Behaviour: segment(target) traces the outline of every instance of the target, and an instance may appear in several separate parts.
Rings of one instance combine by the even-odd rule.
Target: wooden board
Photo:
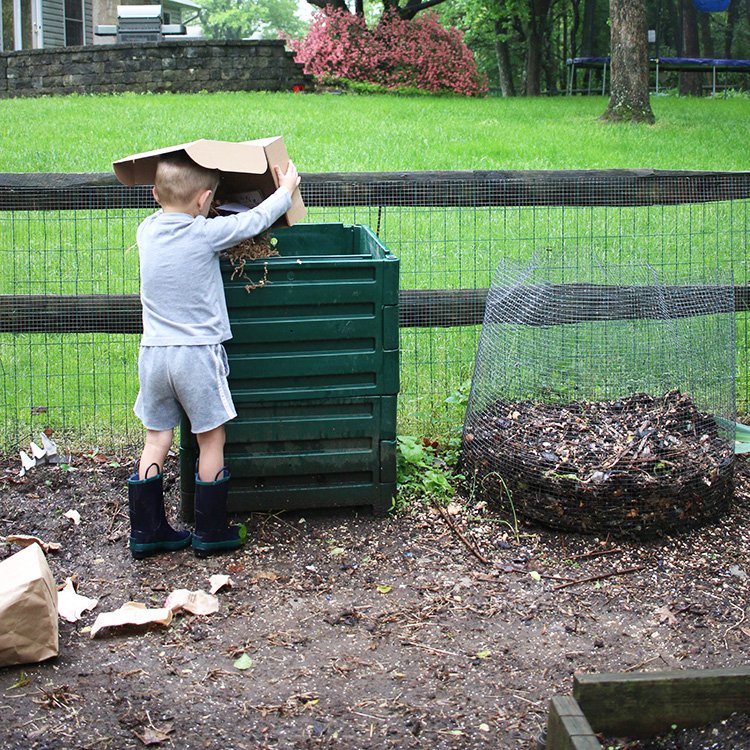
[[[739,667],[731,669],[670,671],[634,674],[630,673],[581,674],[574,677],[573,695],[594,730],[612,736],[647,737],[666,731],[674,724],[680,727],[699,726],[717,721],[735,712],[750,712],[750,667]]]
[[[329,173],[303,173],[300,191],[307,206],[432,206],[436,207],[533,206],[635,206],[668,205],[750,198],[750,172],[703,172],[618,169],[614,170],[529,171],[452,171]],[[0,210],[46,210],[104,208],[140,208],[154,205],[148,186],[127,188],[119,184],[113,173],[0,173]]]

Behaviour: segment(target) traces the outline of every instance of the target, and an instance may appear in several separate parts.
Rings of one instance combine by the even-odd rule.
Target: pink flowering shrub
[[[440,25],[435,13],[426,13],[410,21],[401,19],[395,11],[387,11],[375,28],[369,29],[363,18],[347,11],[327,9],[316,14],[306,38],[291,41],[297,61],[303,64],[305,72],[320,79],[333,77],[382,85],[392,89],[412,87],[431,92],[452,92],[470,96],[486,94],[486,82],[478,73],[472,53],[463,42],[463,34],[455,28],[447,29]]]

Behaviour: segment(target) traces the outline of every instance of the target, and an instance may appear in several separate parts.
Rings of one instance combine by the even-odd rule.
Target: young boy
[[[224,465],[225,423],[236,416],[227,382],[228,364],[222,343],[231,337],[218,254],[267,229],[291,207],[291,195],[300,182],[297,171],[291,160],[286,172],[274,166],[279,189],[254,209],[236,215],[206,218],[220,178],[219,171],[202,168],[183,153],[159,158],[152,193],[162,209],[143,221],[137,231],[140,264],[143,329],[139,359],[140,388],[134,410],[148,432],[136,472],[128,480],[131,532],[129,543],[132,556],[138,560],[162,551],[182,549],[192,543],[196,556],[240,547],[245,541],[246,527],[227,524],[228,469]],[[180,407],[186,412],[200,448],[195,497],[195,533],[174,530],[167,522],[164,506],[162,468],[173,439],[173,430],[180,420]]]

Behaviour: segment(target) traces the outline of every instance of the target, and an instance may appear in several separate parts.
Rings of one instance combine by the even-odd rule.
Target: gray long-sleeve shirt
[[[145,219],[137,230],[141,280],[141,299],[143,310],[143,325],[142,346],[204,345],[222,343],[232,337],[220,269],[219,253],[266,230],[291,207],[291,197],[286,189],[280,188],[255,208],[239,214],[206,219],[182,213],[159,211]]]

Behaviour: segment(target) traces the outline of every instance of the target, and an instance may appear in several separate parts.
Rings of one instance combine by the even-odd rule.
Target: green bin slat
[[[362,436],[377,437],[381,431],[382,422],[373,416],[369,418],[362,417],[333,421],[326,418],[285,420],[281,424],[279,420],[243,420],[239,418],[227,424],[227,444],[243,444],[247,442],[248,435],[252,435],[252,444],[274,445],[293,438],[300,441],[319,440],[350,436]]]
[[[382,440],[380,443],[380,481],[384,483],[396,483],[397,448],[397,440]]]
[[[335,375],[348,370],[351,374],[372,373],[372,380],[375,381],[376,370],[382,361],[382,354],[377,352],[361,353],[351,353],[346,352],[320,355],[294,355],[286,356],[279,354],[271,357],[257,356],[234,356],[230,361],[231,376],[230,387],[246,388],[247,381],[271,379],[279,377],[284,380],[312,375],[322,376]]]
[[[337,376],[335,381],[331,375],[316,377],[309,376],[305,378],[305,384],[300,383],[298,378],[292,379],[286,384],[280,383],[278,377],[267,383],[256,382],[246,389],[236,387],[231,390],[236,406],[247,403],[275,399],[302,399],[306,398],[317,399],[328,396],[332,398],[340,398],[350,396],[361,396],[365,392],[376,396],[378,389],[369,374],[365,375]]]
[[[311,340],[319,341],[352,339],[357,340],[368,337],[373,343],[380,338],[380,326],[374,315],[358,316],[353,315],[347,318],[343,317],[329,318],[321,317],[302,319],[278,319],[260,318],[244,320],[232,319],[233,338],[226,345],[230,347],[247,342],[253,342],[258,349],[263,343],[293,342]]]
[[[261,512],[316,508],[371,506],[376,515],[385,515],[390,507],[395,493],[395,485],[375,485],[368,483],[359,484],[354,483],[320,488],[313,486],[300,487],[290,492],[288,488],[273,488],[260,490],[238,489],[229,493],[228,508],[231,513],[248,512],[246,497],[252,497],[253,511]]]
[[[382,318],[383,322],[383,348],[390,350],[398,350],[399,346],[399,310],[398,306],[391,305],[383,308],[383,314]]]
[[[308,475],[332,475],[350,472],[369,472],[371,482],[379,479],[379,462],[378,451],[373,449],[357,450],[318,451],[267,454],[263,453],[234,453],[231,448],[225,453],[227,463],[232,466],[232,476],[238,479],[242,477],[260,478],[278,475],[283,476]]]
[[[326,299],[333,304],[342,304],[364,302],[383,303],[383,283],[372,268],[354,269],[361,270],[360,278],[331,278],[320,274],[318,279],[296,279],[302,273],[297,273],[294,280],[288,278],[290,272],[269,273],[264,286],[246,290],[248,280],[238,279],[227,281],[225,292],[228,310],[246,309],[260,309],[288,304],[294,306],[318,304],[323,287],[327,290]],[[250,281],[258,283],[257,272],[253,270],[248,276]]]

